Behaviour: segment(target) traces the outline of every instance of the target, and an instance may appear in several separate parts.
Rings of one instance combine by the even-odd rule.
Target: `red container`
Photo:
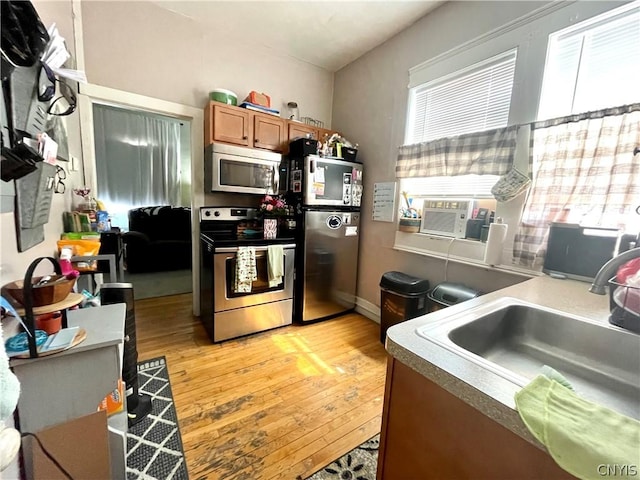
[[[40,330],[44,330],[48,335],[52,335],[56,333],[61,330],[62,324],[62,315],[59,311],[57,312],[49,313],[36,316],[35,323],[36,329]]]
[[[263,93],[259,93],[255,91],[251,91],[248,95],[245,101],[249,102],[253,104],[263,106],[269,108],[271,107],[270,101],[270,97]]]

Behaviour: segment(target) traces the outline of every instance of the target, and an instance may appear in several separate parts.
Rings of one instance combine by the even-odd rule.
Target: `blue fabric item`
[[[268,113],[272,113],[279,114],[279,110],[274,109],[255,104],[248,102],[244,102],[239,105],[239,106],[243,108],[248,108],[263,111]]]

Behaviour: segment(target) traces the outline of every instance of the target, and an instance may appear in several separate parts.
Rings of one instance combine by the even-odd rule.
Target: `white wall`
[[[501,27],[545,5],[548,2],[448,2],[424,17],[409,28],[339,71],[335,76],[332,125],[350,140],[360,144],[359,159],[365,164],[363,209],[361,228],[358,279],[358,297],[379,306],[379,281],[383,272],[396,270],[429,279],[433,285],[445,280],[463,283],[486,292],[495,290],[519,281],[524,278],[488,268],[449,263],[447,270],[445,260],[393,250],[396,223],[375,222],[371,220],[373,183],[395,181],[395,164],[398,146],[403,145],[408,95],[409,69]],[[577,2],[565,2],[562,7],[575,10],[566,17],[568,22],[578,22],[597,11],[618,7],[619,2]],[[523,110],[531,113],[531,108],[522,108],[536,99],[517,99],[515,121],[519,123],[536,120],[522,114]],[[546,48],[528,49],[531,61],[539,68]],[[529,44],[532,38],[546,36],[542,29],[531,29],[519,41],[523,44]],[[522,82],[541,82],[541,72],[537,71],[515,80]],[[488,42],[486,48],[487,58],[496,52],[492,52]],[[465,48],[459,57],[463,57],[469,53]],[[473,47],[482,50],[483,46]]]
[[[208,92],[214,88],[225,88],[235,91],[241,101],[252,89],[271,95],[273,105],[277,107],[293,99],[305,108],[302,113],[330,124],[333,88],[333,74],[307,63],[280,55],[262,46],[230,42],[218,36],[215,23],[230,19],[212,19],[209,27],[145,1],[121,2],[83,1],[81,7],[85,71],[91,84],[202,109],[208,100]],[[85,184],[82,169],[69,178],[66,195],[54,195],[49,222],[45,227],[45,241],[23,253],[17,252],[13,213],[0,214],[1,239],[0,250],[0,279],[3,283],[20,278],[33,258],[55,254],[57,240],[62,230],[62,212],[72,207],[72,188]],[[55,21],[72,51],[74,44],[71,0],[34,0],[34,4],[46,27]],[[80,111],[68,117],[69,145],[71,155],[81,159]],[[202,153],[193,152],[192,166],[195,180],[190,198],[204,198],[202,183]],[[79,109],[91,103],[82,101]],[[238,25],[241,29],[241,20],[237,18]],[[195,206],[203,205],[201,199]],[[89,166],[87,176],[93,170]]]
[[[242,19],[214,18],[206,25],[161,8],[156,4],[142,1],[122,2],[91,1],[82,4],[86,69],[91,83],[193,106],[203,108],[211,90],[215,88],[224,88],[234,91],[241,102],[251,90],[268,93],[271,97],[273,108],[279,108],[288,101],[295,100],[304,108],[304,114],[328,123],[331,116],[333,74],[307,63],[278,54],[262,45],[245,44],[222,37],[215,25],[220,22],[237,22],[238,29],[242,29]]]

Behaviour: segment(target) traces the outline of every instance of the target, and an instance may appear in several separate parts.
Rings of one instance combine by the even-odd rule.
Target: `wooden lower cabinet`
[[[509,480],[516,479],[575,479],[570,474],[560,468],[548,454],[503,427],[425,377],[393,358],[389,356],[387,372],[380,447],[377,474],[377,480],[434,479],[450,479],[454,480],[471,479]]]

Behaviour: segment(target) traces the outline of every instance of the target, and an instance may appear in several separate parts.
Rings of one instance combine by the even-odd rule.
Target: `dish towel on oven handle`
[[[234,289],[234,293],[247,293],[251,292],[253,281],[257,280],[257,273],[255,253],[255,247],[239,247],[236,256],[236,267]]]
[[[284,251],[282,245],[268,245],[268,274],[269,286],[270,288],[278,286],[282,282],[282,278],[284,274]]]

